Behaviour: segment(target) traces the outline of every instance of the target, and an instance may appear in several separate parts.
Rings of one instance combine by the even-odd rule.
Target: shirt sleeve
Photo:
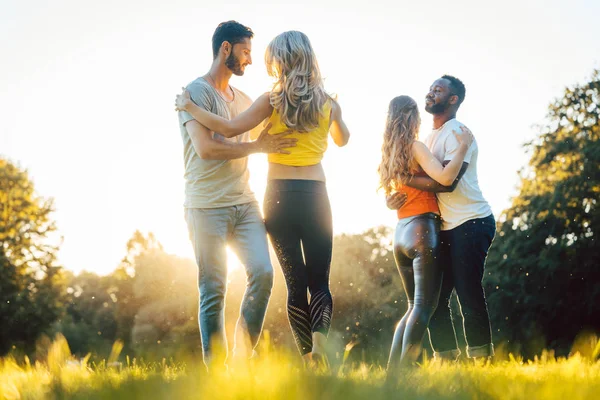
[[[451,132],[446,137],[444,149],[445,149],[444,157],[444,161],[451,161],[456,155],[460,146],[459,142],[457,140],[451,130]],[[474,140],[468,150],[464,158],[463,162],[470,163],[474,150],[476,146],[476,141]],[[459,135],[463,135],[459,125],[451,128],[459,134]]]
[[[205,83],[194,82],[189,85],[186,88],[190,93],[191,98],[194,103],[199,106],[209,111],[214,112],[213,108],[214,106],[214,100],[210,94],[210,87],[209,89]],[[195,119],[187,112],[183,111],[179,111],[178,115],[180,123],[184,125],[188,122]]]

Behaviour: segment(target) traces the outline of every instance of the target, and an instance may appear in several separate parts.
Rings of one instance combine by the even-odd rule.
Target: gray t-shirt
[[[248,184],[249,174],[247,167],[247,157],[229,160],[206,160],[199,157],[194,148],[190,137],[185,126],[186,123],[194,119],[188,112],[179,112],[179,122],[181,135],[183,143],[185,170],[185,199],[184,208],[217,208],[243,204],[255,201],[255,197]],[[252,103],[251,99],[244,93],[232,87],[234,94],[234,100],[228,104],[207,81],[202,78],[197,78],[186,87],[195,103],[209,111],[225,118],[231,119],[249,108]],[[213,137],[218,140],[234,143],[248,142],[250,136],[247,132],[232,138],[226,138],[214,131]]]

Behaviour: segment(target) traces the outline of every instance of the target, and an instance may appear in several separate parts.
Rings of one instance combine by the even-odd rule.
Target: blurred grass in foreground
[[[393,398],[418,399],[591,399],[600,397],[600,362],[596,361],[600,352],[600,344],[595,337],[576,344],[572,357],[555,359],[548,351],[534,361],[525,362],[510,355],[498,354],[493,363],[470,363],[443,365],[426,360],[420,367],[401,373],[393,384],[385,384],[385,370],[380,366],[361,364],[339,366],[328,372],[322,371],[312,373],[304,371],[296,354],[276,352],[263,345],[261,357],[252,362],[232,363],[229,368],[213,369],[209,375],[199,360],[180,362],[165,360],[161,363],[145,363],[127,358],[122,364],[117,361],[123,344],[116,342],[109,359],[97,364],[89,364],[89,358],[78,360],[71,356],[67,342],[63,337],[57,337],[48,351],[47,360],[32,365],[26,357],[22,364],[10,357],[0,360],[0,399],[262,399],[367,399],[371,400]],[[351,345],[345,351],[351,351]]]

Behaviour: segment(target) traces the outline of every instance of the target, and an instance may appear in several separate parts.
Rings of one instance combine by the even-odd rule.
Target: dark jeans
[[[494,355],[489,317],[482,282],[486,257],[496,231],[495,218],[491,215],[487,217],[470,220],[451,230],[440,232],[440,263],[444,269],[444,275],[439,302],[439,306],[430,321],[429,328],[431,344],[436,356],[443,358],[456,358],[460,354],[455,334],[450,306],[450,297],[455,288],[460,307],[467,346],[467,356],[472,357],[485,357]]]

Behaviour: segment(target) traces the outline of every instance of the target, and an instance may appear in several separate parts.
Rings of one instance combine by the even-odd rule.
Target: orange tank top
[[[427,213],[431,212],[439,215],[440,212],[436,196],[434,192],[430,192],[424,191],[403,185],[400,191],[407,194],[407,199],[403,206],[397,210],[397,215],[399,219]],[[416,172],[414,176],[427,176],[423,171]]]

